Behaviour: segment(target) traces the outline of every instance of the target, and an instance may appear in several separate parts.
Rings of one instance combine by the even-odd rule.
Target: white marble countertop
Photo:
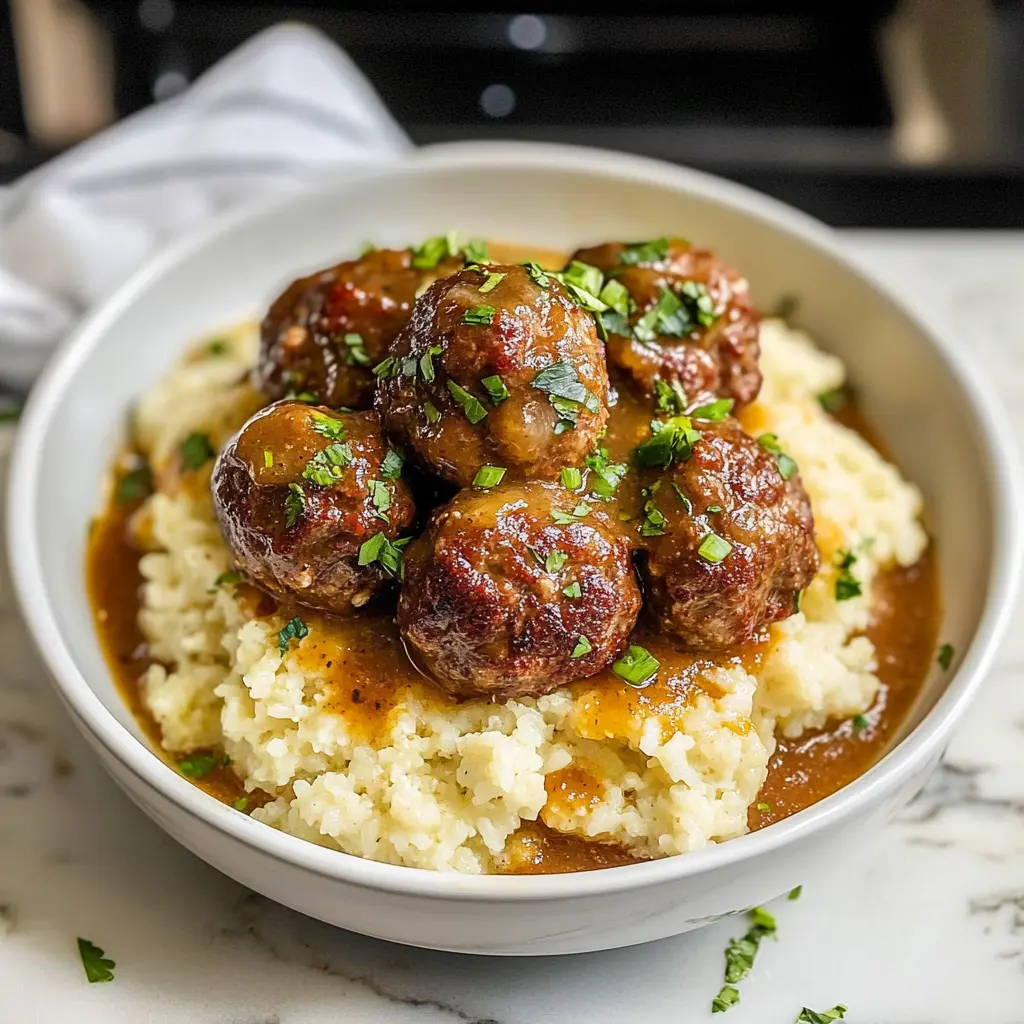
[[[871,855],[836,865],[831,882],[776,905],[780,941],[766,942],[742,991],[742,1003],[722,1018],[708,1012],[721,981],[724,945],[745,926],[730,920],[689,935],[637,948],[572,957],[530,960],[485,959],[418,951],[363,938],[304,918],[241,888],[179,847],[129,803],[106,777],[54,698],[24,635],[4,577],[0,586],[0,1024],[155,1022],[202,1024],[398,1024],[402,1022],[591,1022],[791,1024],[803,1004],[822,1011],[841,1001],[854,1024],[1022,1024],[1024,1020],[1024,616],[1020,612],[997,667],[954,739],[944,766],[921,798],[881,834]],[[849,243],[898,282],[910,301],[929,305],[980,358],[1024,439],[1024,234],[848,234]],[[87,985],[76,949],[76,935],[93,940],[117,961],[116,979],[108,984]]]

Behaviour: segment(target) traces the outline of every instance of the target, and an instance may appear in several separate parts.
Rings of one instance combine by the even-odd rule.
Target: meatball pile
[[[640,616],[692,652],[725,652],[791,612],[819,566],[811,510],[795,464],[772,435],[747,436],[732,413],[756,397],[760,384],[757,318],[742,277],[709,253],[677,240],[606,244],[578,251],[562,271],[546,271],[534,264],[497,264],[458,249],[449,239],[432,239],[417,249],[376,251],[295,282],[274,302],[263,326],[256,383],[273,402],[250,419],[216,461],[212,485],[215,509],[239,569],[268,592],[341,616],[397,592],[397,624],[411,657],[438,686],[457,697],[534,697],[611,667],[627,684],[642,685],[654,678],[658,662],[629,641]],[[650,433],[621,465],[611,461],[601,444],[616,403],[627,398],[651,409]]]

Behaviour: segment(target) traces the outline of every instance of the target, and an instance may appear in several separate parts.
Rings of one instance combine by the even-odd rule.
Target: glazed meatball
[[[503,699],[545,694],[568,682],[597,673],[619,654],[636,621],[641,599],[626,542],[599,509],[582,506],[577,496],[554,484],[534,483],[491,490],[465,489],[433,516],[426,532],[406,549],[406,574],[399,601],[398,623],[408,647],[444,689],[460,697],[487,696]]]
[[[379,379],[376,405],[386,429],[395,440],[410,447],[425,466],[451,483],[470,485],[481,466],[495,465],[508,470],[510,478],[554,479],[562,466],[579,464],[594,448],[607,420],[608,378],[604,355],[591,315],[572,300],[557,279],[518,265],[491,265],[482,269],[468,268],[434,283],[417,302],[411,319],[390,348],[391,362]]]
[[[256,386],[272,399],[305,392],[331,407],[368,408],[372,403],[374,380],[371,368],[384,358],[389,345],[409,317],[416,294],[429,281],[452,272],[462,265],[462,259],[447,257],[430,267],[417,267],[415,251],[381,249],[295,281],[273,302],[261,326],[261,348],[256,374]]]
[[[734,399],[738,406],[754,401],[760,388],[758,317],[750,301],[746,279],[706,250],[693,248],[687,241],[663,239],[639,244],[610,243],[577,251],[573,259],[595,266],[627,290],[619,305],[626,317],[604,317],[611,327],[607,344],[609,363],[628,377],[645,394],[655,394],[655,380],[680,384],[690,399],[711,394]]]
[[[743,432],[734,419],[718,422],[692,421],[691,426],[701,433],[688,458],[684,440],[672,468],[644,470],[644,538],[648,603],[663,627],[696,651],[718,652],[751,638],[761,625],[788,617],[794,609],[797,593],[810,583],[819,566],[811,507],[793,461],[782,451],[773,435],[765,434],[758,441]],[[691,421],[668,420],[668,431]],[[668,450],[664,443],[654,454]]]
[[[344,413],[287,401],[266,407],[250,419],[217,459],[212,480],[214,504],[224,536],[239,566],[253,581],[277,596],[294,598],[304,604],[340,615],[364,604],[385,585],[401,559],[387,559],[391,541],[410,525],[416,512],[406,484],[400,479],[401,459],[384,441],[374,412]],[[360,558],[360,548],[379,533],[388,541],[366,565],[368,550]]]

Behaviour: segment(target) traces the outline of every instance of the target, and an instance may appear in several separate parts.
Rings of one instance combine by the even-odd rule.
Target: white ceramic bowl
[[[17,441],[10,492],[9,541],[14,578],[27,622],[72,716],[116,781],[151,818],[195,854],[247,886],[302,912],[358,932],[421,946],[491,954],[552,954],[608,948],[668,936],[750,907],[844,864],[888,816],[921,789],[989,665],[1012,605],[1020,548],[1016,455],[1000,416],[953,343],[930,331],[880,283],[852,264],[828,229],[775,201],[698,172],[595,150],[528,144],[457,144],[424,150],[400,165],[355,173],[229,218],[163,252],[86,320],[51,363],[31,397]],[[581,874],[545,876],[459,876],[380,864],[314,846],[238,814],[201,792],[155,756],[112,683],[92,628],[82,575],[87,524],[97,506],[100,482],[132,401],[171,365],[194,336],[259,311],[286,280],[350,253],[365,239],[399,245],[450,229],[564,249],[609,238],[680,234],[708,245],[746,273],[762,309],[791,293],[801,297],[797,321],[846,362],[870,418],[882,431],[904,472],[923,488],[938,549],[946,605],[941,633],[958,651],[954,673],[933,672],[900,743],[862,777],[832,797],[768,829],[689,855]]]

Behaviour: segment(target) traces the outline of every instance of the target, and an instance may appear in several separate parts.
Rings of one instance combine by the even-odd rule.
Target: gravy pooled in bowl
[[[935,657],[938,590],[916,491],[872,444],[847,395],[842,364],[778,319],[764,320],[752,337],[740,274],[666,239],[615,247],[600,266],[534,250],[492,245],[489,253],[444,238],[375,262],[420,275],[404,327],[385,301],[361,294],[367,280],[386,298],[388,281],[341,263],[330,279],[351,307],[388,309],[389,351],[371,367],[364,336],[276,303],[259,361],[253,329],[243,327],[200,345],[141,401],[132,424],[132,453],[115,466],[113,494],[92,532],[87,575],[98,629],[125,696],[166,758],[211,794],[277,828],[358,856],[438,870],[532,873],[591,869],[694,850],[779,820],[844,786],[878,759],[895,736]],[[247,447],[243,471],[274,511],[257,539],[247,518],[244,549],[216,496],[224,455],[282,398],[317,427],[294,467],[278,479],[278,441]],[[325,346],[323,359],[288,364],[314,368],[284,392],[268,367],[281,343],[280,318],[289,318],[292,344]],[[744,339],[743,376],[707,375],[709,391],[691,395],[697,365],[731,336]],[[365,411],[368,369],[377,411],[354,413],[323,401],[320,367],[330,365],[332,397],[344,390],[345,367],[360,373],[350,392]],[[366,586],[328,591],[349,595],[338,605],[313,581],[341,556]],[[553,295],[566,325],[540,345],[535,308]],[[615,336],[647,358],[661,368],[639,378],[612,354]],[[385,431],[366,461],[354,426],[377,415]],[[264,577],[251,553],[288,550],[288,571]],[[516,423],[528,421],[550,447],[516,447]],[[728,294],[700,279],[700,267],[730,282]],[[752,364],[764,379],[758,395],[748,387]],[[724,333],[718,320],[735,315],[742,326]],[[607,342],[608,366],[590,367]],[[334,494],[358,496],[358,514]],[[404,411],[391,423],[390,398]]]

